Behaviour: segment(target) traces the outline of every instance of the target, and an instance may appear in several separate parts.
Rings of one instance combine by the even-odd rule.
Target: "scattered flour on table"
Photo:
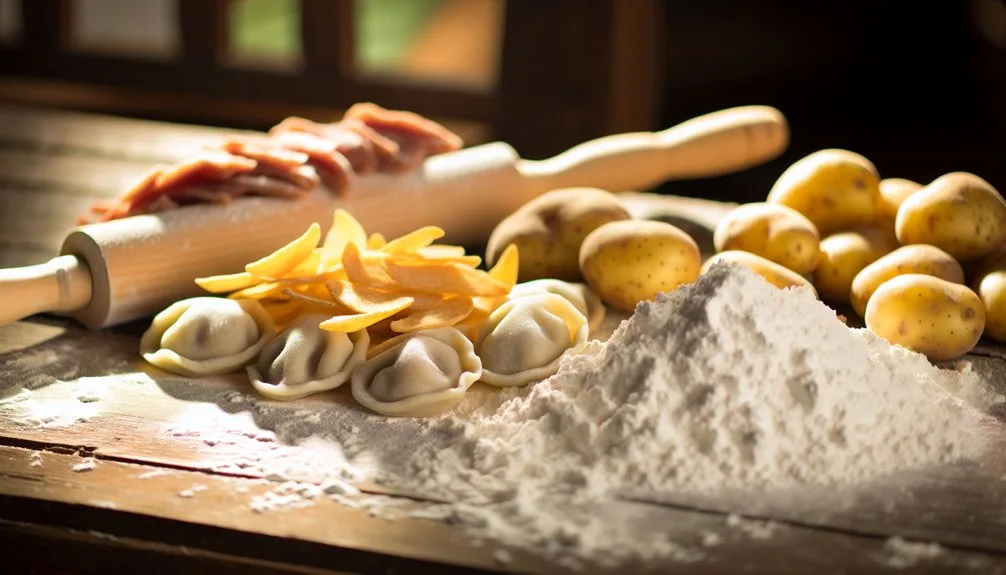
[[[447,507],[446,520],[484,535],[555,556],[575,555],[612,562],[674,549],[671,544],[638,536],[593,512],[590,506],[628,488],[667,492],[713,492],[724,489],[771,489],[806,483],[850,483],[902,469],[948,462],[977,454],[981,446],[977,429],[982,417],[947,391],[982,387],[975,373],[934,368],[923,356],[892,346],[865,330],[850,330],[806,290],[778,290],[747,270],[719,265],[695,283],[639,306],[606,343],[593,342],[581,354],[565,357],[556,376],[522,390],[510,390],[474,410],[428,422],[425,445],[385,457],[380,480],[392,486],[457,502]],[[755,537],[771,537],[771,528],[749,529]]]
[[[194,497],[198,493],[206,490],[209,488],[205,485],[201,484],[196,484],[189,488],[183,490],[178,493],[178,496],[182,498],[190,498]]]
[[[891,537],[885,541],[883,548],[882,563],[890,567],[901,569],[913,567],[920,562],[940,557],[945,551],[943,547],[936,543],[915,542],[906,540],[900,537]]]
[[[328,399],[285,404],[263,400],[253,394],[194,384],[188,379],[157,378],[161,391],[188,402],[184,412],[174,414],[163,434],[186,441],[219,472],[270,478],[266,490],[251,493],[250,508],[262,513],[312,505],[324,496],[384,519],[416,517],[446,522],[506,547],[526,549],[576,567],[576,558],[608,564],[661,557],[692,561],[723,541],[717,533],[698,533],[694,548],[672,541],[668,534],[647,529],[636,508],[611,503],[627,488],[669,493],[711,493],[732,487],[760,491],[796,485],[856,482],[893,471],[947,462],[977,454],[981,446],[976,430],[982,418],[959,398],[982,404],[1002,403],[967,365],[940,370],[922,356],[891,346],[864,330],[850,330],[806,290],[778,290],[747,270],[719,265],[693,284],[640,306],[605,342],[593,341],[577,354],[564,357],[557,375],[525,388],[500,391],[476,384],[451,414],[429,419],[389,419]],[[35,396],[28,386],[8,401],[43,424],[39,410],[58,398]],[[404,498],[361,494],[357,488],[368,482],[445,504],[418,506]],[[727,525],[757,539],[772,537],[776,524],[731,517]],[[99,406],[86,390],[63,391],[68,410]],[[24,411],[24,403],[38,400],[36,408]]]
[[[87,458],[80,462],[75,464],[71,467],[72,471],[77,472],[88,472],[94,470],[97,466],[95,458]]]
[[[849,329],[806,290],[778,290],[747,270],[720,265],[693,284],[643,304],[604,342],[596,341],[564,359],[557,374],[535,385],[491,394],[472,393],[452,414],[428,420],[375,420],[343,408],[335,422],[325,412],[310,426],[340,446],[357,475],[400,491],[453,502],[411,513],[392,498],[334,493],[330,496],[379,517],[417,516],[444,521],[505,545],[525,548],[576,567],[576,557],[603,563],[668,556],[684,561],[701,558],[701,549],[719,544],[719,535],[702,536],[696,549],[686,548],[651,530],[625,528],[631,517],[617,518],[598,509],[626,489],[671,493],[711,493],[725,489],[776,489],[794,485],[856,482],[894,471],[949,462],[978,454],[981,414],[960,399],[996,404],[977,375],[966,367],[939,370],[920,355],[890,345],[865,330]],[[251,502],[259,512],[307,504],[327,491],[288,478]],[[778,524],[730,516],[726,524],[754,539],[771,538]],[[287,408],[285,419],[305,425],[305,416]]]

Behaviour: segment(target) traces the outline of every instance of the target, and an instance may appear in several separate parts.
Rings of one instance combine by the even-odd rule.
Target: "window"
[[[501,47],[505,0],[355,0],[354,59],[357,70],[365,74],[387,74],[490,87],[496,84]]]
[[[259,67],[279,66],[296,64],[300,57],[300,5],[298,0],[231,0],[227,22],[228,42],[228,60],[239,65]]]
[[[108,53],[125,56],[138,57],[171,58],[179,49],[177,11],[176,0],[74,0],[70,6],[70,33],[69,42],[71,49],[79,52]]]
[[[21,21],[19,0],[0,0],[0,43],[6,44],[15,43],[20,35]]]

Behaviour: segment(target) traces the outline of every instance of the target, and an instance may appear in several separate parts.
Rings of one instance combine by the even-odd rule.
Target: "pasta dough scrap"
[[[370,339],[366,329],[349,333],[322,330],[320,324],[330,316],[319,314],[308,314],[300,317],[264,346],[261,351],[257,362],[246,367],[251,384],[256,391],[267,398],[279,400],[291,400],[338,388],[349,379],[353,370],[365,361]]]
[[[482,375],[482,365],[470,340],[455,328],[447,327],[414,332],[395,337],[374,348],[371,359],[353,371],[351,387],[354,398],[365,407],[381,415],[403,417],[423,417],[435,415],[450,410],[460,401],[469,387]]]
[[[269,315],[256,299],[232,299],[216,297],[195,297],[176,302],[155,316],[150,326],[141,338],[140,351],[146,361],[167,371],[186,376],[222,374],[237,370],[252,360],[275,333],[275,327]]]
[[[586,284],[549,278],[544,278],[523,282],[515,285],[509,294],[508,299],[546,293],[551,293],[562,296],[571,303],[587,318],[590,332],[594,332],[602,323],[606,314],[606,309],[600,297]]]
[[[519,297],[507,301],[491,314],[481,330],[475,346],[483,365],[481,380],[489,384],[501,387],[518,386],[541,380],[555,373],[565,352],[586,343],[589,329],[587,319],[568,299],[553,293],[543,293]]]

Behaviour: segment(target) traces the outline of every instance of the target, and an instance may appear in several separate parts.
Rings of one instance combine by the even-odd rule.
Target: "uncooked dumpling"
[[[481,330],[475,347],[483,365],[481,381],[501,387],[517,386],[544,379],[557,371],[561,357],[566,351],[586,343],[588,332],[588,323],[586,317],[564,297],[550,292],[536,295],[529,295],[509,300],[494,310]]]
[[[290,400],[337,388],[348,380],[354,368],[365,361],[370,339],[366,330],[350,333],[327,331],[318,326],[330,316],[310,314],[299,318],[263,347],[257,362],[246,367],[252,385],[259,393],[271,399]]]
[[[351,387],[354,398],[368,409],[387,416],[422,417],[439,414],[453,408],[472,384],[479,379],[482,371],[481,361],[475,353],[471,341],[455,328],[448,327],[414,332],[392,338],[373,350],[371,359],[353,371]]]
[[[584,283],[572,282],[549,278],[543,278],[515,284],[508,297],[509,299],[546,293],[552,293],[564,297],[588,319],[589,329],[592,333],[604,320],[606,309],[599,296]]]
[[[188,376],[219,374],[237,370],[251,361],[275,333],[274,325],[268,314],[257,300],[249,299],[234,300],[218,297],[196,297],[176,302],[155,316],[150,327],[141,338],[140,353],[149,363],[171,372]]]

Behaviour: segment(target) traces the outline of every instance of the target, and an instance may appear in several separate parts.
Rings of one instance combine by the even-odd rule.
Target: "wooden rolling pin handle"
[[[789,144],[788,124],[780,110],[767,106],[744,106],[719,111],[694,118],[660,132],[627,133],[600,138],[576,146],[552,158],[541,161],[522,161],[520,169],[523,174],[537,180],[547,189],[584,186],[597,187],[613,191],[644,191],[669,180],[693,179],[732,173],[761,164],[782,154]]]
[[[90,274],[87,268],[77,257],[68,255],[54,258],[46,263],[14,269],[0,270],[0,326],[41,312],[71,312],[86,306],[92,297],[92,287]]]

